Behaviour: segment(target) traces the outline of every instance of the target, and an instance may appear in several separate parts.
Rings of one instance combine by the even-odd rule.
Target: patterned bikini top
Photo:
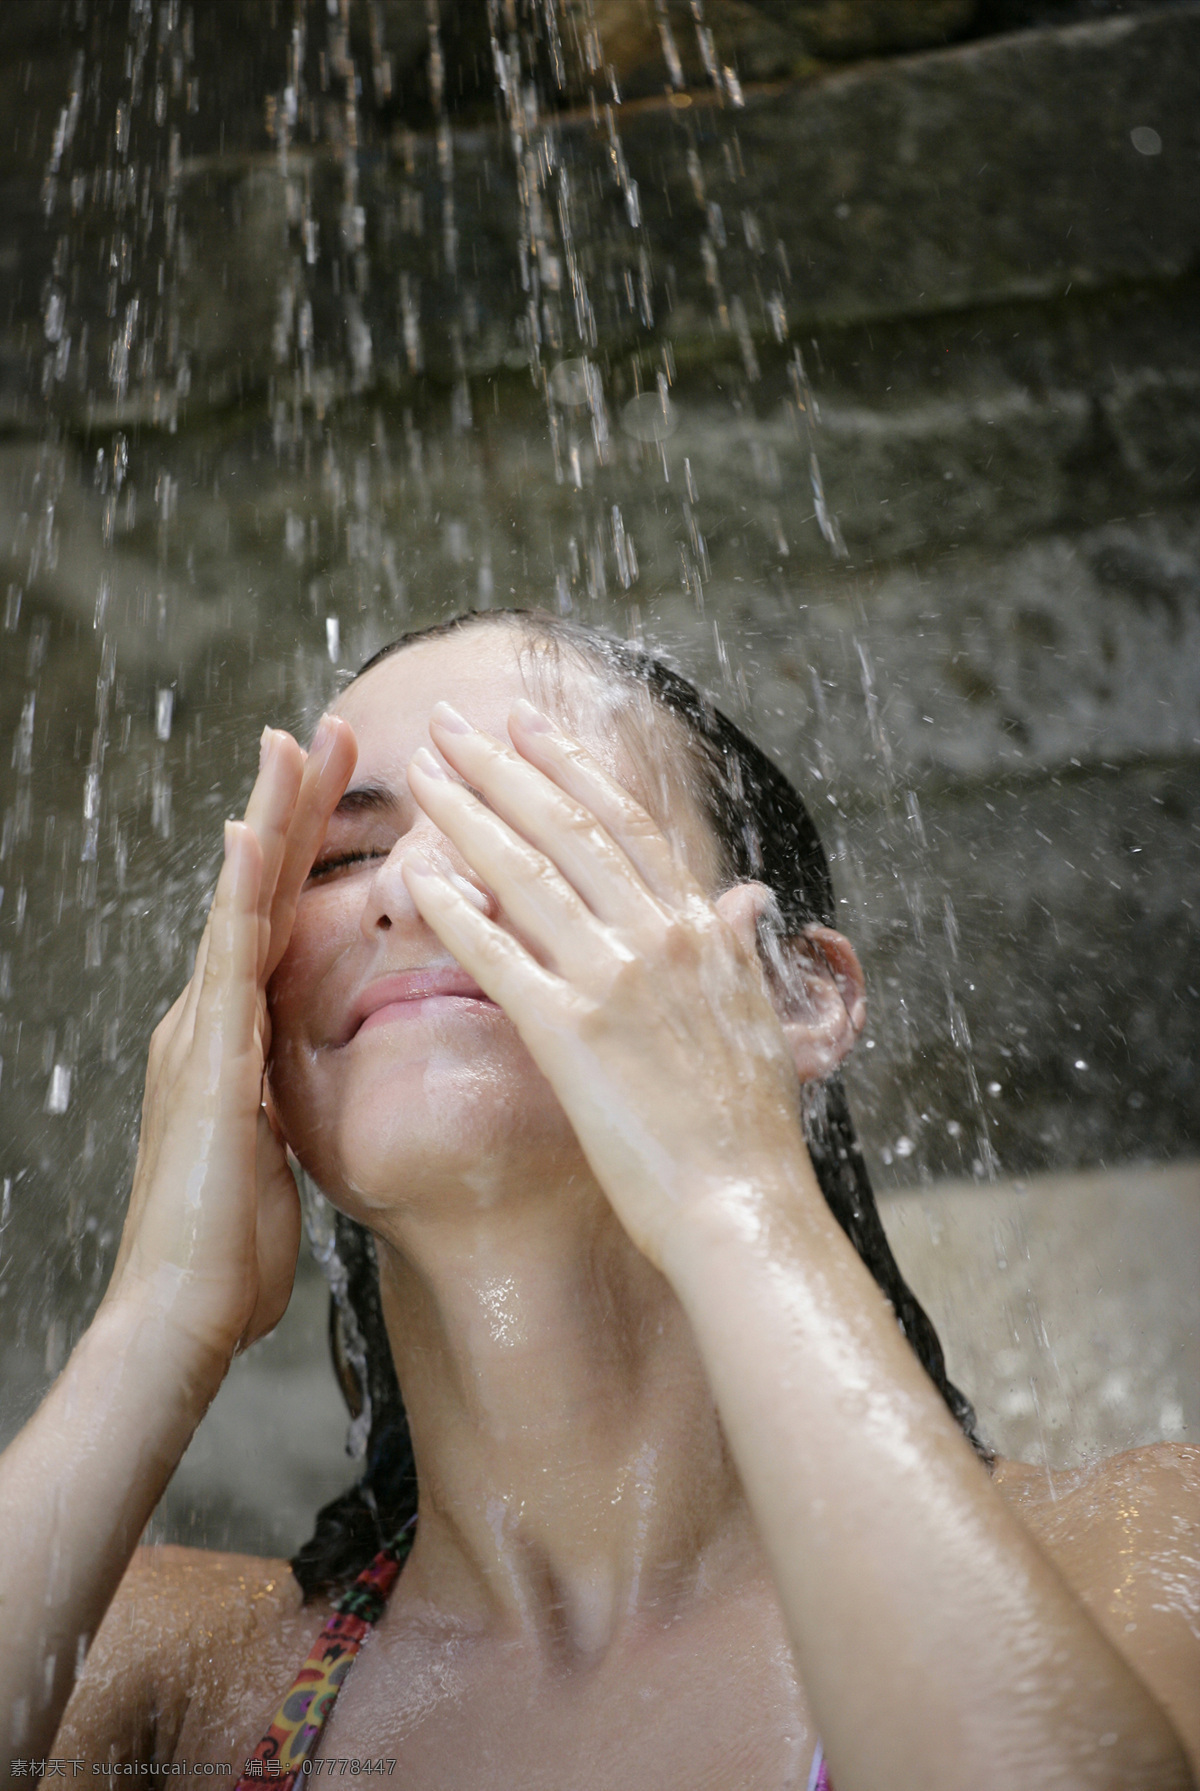
[[[249,1758],[234,1791],[260,1791],[265,1780],[285,1791],[294,1791],[298,1781],[312,1772],[313,1758],[336,1699],[368,1632],[381,1616],[415,1538],[415,1514],[336,1602],[332,1616],[324,1624],[265,1735]],[[833,1791],[819,1741],[808,1780],[807,1791]]]

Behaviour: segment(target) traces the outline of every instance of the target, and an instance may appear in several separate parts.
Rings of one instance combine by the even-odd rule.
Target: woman
[[[726,754],[730,732],[685,685],[597,636],[533,616],[471,618],[401,644],[357,678],[323,721],[306,756],[288,735],[264,733],[262,766],[243,823],[234,825],[192,982],[154,1034],[130,1212],[111,1286],[67,1370],[0,1466],[10,1755],[222,1763],[240,1774],[326,1615],[279,1564],[189,1550],[134,1555],[138,1535],[235,1352],[269,1330],[287,1305],[300,1227],[285,1141],[343,1214],[373,1234],[381,1305],[419,1477],[420,1521],[412,1556],[334,1704],[318,1758],[396,1762],[397,1783],[438,1789],[804,1786],[820,1735],[839,1791],[883,1786],[1192,1786],[1200,1743],[1196,1452],[1160,1448],[1121,1458],[1047,1501],[1043,1478],[1003,1464],[992,1473],[966,1436],[935,1342],[879,1253],[834,1072],[862,1026],[862,978],[853,950],[822,918],[820,864],[804,893],[784,868],[813,845],[765,762]],[[299,1565],[310,1585],[360,1566],[406,1498],[396,1412],[377,1425],[358,1506],[332,1514]],[[848,1236],[890,1277],[895,1313]]]

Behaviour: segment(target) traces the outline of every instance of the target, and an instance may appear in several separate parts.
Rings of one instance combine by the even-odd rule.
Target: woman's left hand
[[[756,925],[770,897],[762,885],[739,885],[712,901],[643,808],[580,745],[524,701],[510,714],[510,746],[477,731],[443,703],[432,714],[430,734],[460,784],[423,748],[413,759],[408,776],[416,800],[495,895],[513,931],[493,923],[422,857],[410,853],[404,871],[415,906],[449,950],[508,1015],[557,1094],[596,1176],[636,1245],[659,1266],[669,1231],[708,1193],[746,1184],[779,1186],[781,1171],[805,1163],[796,1061],[771,1001],[756,950]],[[828,985],[810,1015],[814,1035],[855,1029],[835,980],[812,960],[810,982]]]

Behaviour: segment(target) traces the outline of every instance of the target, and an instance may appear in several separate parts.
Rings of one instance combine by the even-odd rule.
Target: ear
[[[759,963],[785,1033],[801,1082],[820,1081],[832,1074],[848,1054],[862,1030],[866,1016],[865,980],[855,949],[840,932],[814,923],[794,935],[783,935],[768,928],[775,899],[763,884],[742,882],[720,896],[714,906]]]

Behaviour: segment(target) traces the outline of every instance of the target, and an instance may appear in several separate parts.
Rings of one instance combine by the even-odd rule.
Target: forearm
[[[149,1302],[104,1304],[41,1407],[0,1459],[0,1509],[4,1514],[0,1583],[0,1758],[47,1754],[73,1686],[79,1661],[103,1617],[146,1524],[220,1380],[220,1365],[205,1361],[170,1329],[163,1312]]]
[[[900,1335],[890,1310],[826,1209],[806,1164],[797,1167],[787,1187],[726,1189],[675,1239],[665,1267],[690,1317],[772,1568],[814,1718],[832,1759],[838,1791],[878,1791],[878,1786],[1117,1787],[1148,1791],[1192,1785],[1182,1750],[1168,1721],[998,1495]]]

